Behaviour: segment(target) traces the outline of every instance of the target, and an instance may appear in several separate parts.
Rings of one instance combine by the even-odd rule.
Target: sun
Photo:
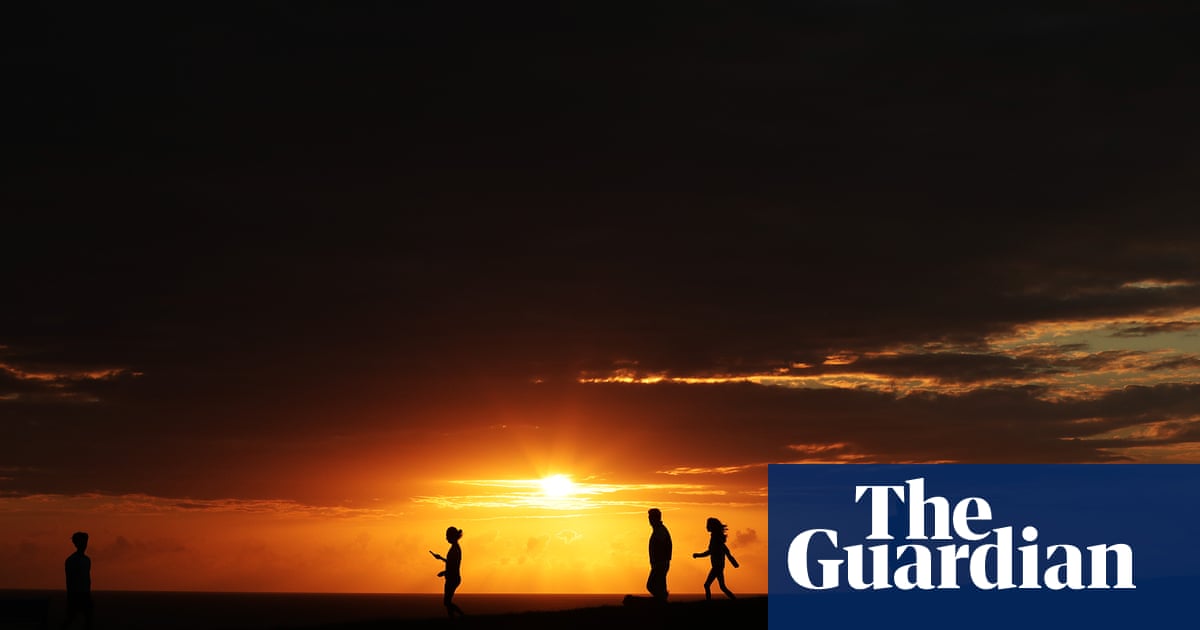
[[[564,498],[577,492],[577,487],[568,475],[560,474],[556,474],[544,478],[540,481],[543,494],[552,498]]]

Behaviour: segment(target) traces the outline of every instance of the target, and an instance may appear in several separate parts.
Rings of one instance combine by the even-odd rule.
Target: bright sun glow
[[[573,481],[567,475],[557,474],[541,479],[542,490],[545,495],[552,498],[562,498],[575,493],[577,489]]]

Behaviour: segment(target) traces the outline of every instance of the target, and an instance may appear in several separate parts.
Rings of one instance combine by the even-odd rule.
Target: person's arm
[[[724,552],[730,561],[731,565],[735,568],[740,568],[738,563],[730,551],[727,546],[724,548]]]
[[[703,552],[693,553],[693,558],[702,558],[711,555],[711,550],[706,550]]]
[[[429,553],[436,559],[441,561],[446,562],[446,559],[440,555],[430,550]]]

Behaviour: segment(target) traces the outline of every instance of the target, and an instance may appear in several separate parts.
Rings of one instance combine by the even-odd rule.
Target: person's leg
[[[717,573],[716,578],[718,582],[720,589],[731,599],[736,599],[735,595],[728,589],[726,585],[724,576],[722,571]]]
[[[447,611],[448,616],[453,617],[456,612],[460,617],[464,615],[463,611],[452,601],[454,595],[457,588],[461,583],[461,580],[453,580],[447,579],[445,586],[443,603]]]
[[[659,568],[652,566],[648,575],[646,586],[646,590],[655,598],[659,597],[660,590],[658,585],[660,580],[659,577]]]
[[[706,600],[711,600],[711,585],[717,577],[717,573],[715,569],[711,569],[704,584],[704,588],[706,596]]]
[[[83,614],[85,618],[85,626],[90,628],[90,608],[86,606],[83,598],[77,594],[68,594],[66,610],[66,617],[63,622],[61,629],[65,629],[73,626],[76,616]]]
[[[667,568],[661,565],[652,566],[648,579],[646,587],[653,597],[660,600],[665,600],[667,596],[666,578]]]

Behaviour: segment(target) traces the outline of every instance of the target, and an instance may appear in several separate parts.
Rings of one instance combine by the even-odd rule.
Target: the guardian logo
[[[853,502],[870,508],[868,541],[884,541],[877,544],[839,546],[839,530],[830,528],[808,528],[792,538],[787,550],[787,570],[792,582],[806,590],[838,589],[844,584],[853,590],[927,590],[960,589],[964,584],[982,590],[1027,589],[1134,589],[1133,571],[1134,551],[1129,543],[1096,541],[1083,548],[1065,543],[1043,544],[1036,523],[1009,524],[999,515],[995,518],[988,500],[974,495],[952,503],[945,496],[928,496],[925,477],[916,477],[893,485],[854,485]],[[907,527],[902,544],[896,544],[898,532],[892,531],[892,497],[896,497],[907,511]],[[1116,570],[1110,572],[1110,559]]]
[[[892,630],[994,630],[1072,628],[1119,630],[1174,627],[1194,613],[1196,593],[1200,591],[1200,464],[773,464],[768,467],[769,628],[872,628]]]

